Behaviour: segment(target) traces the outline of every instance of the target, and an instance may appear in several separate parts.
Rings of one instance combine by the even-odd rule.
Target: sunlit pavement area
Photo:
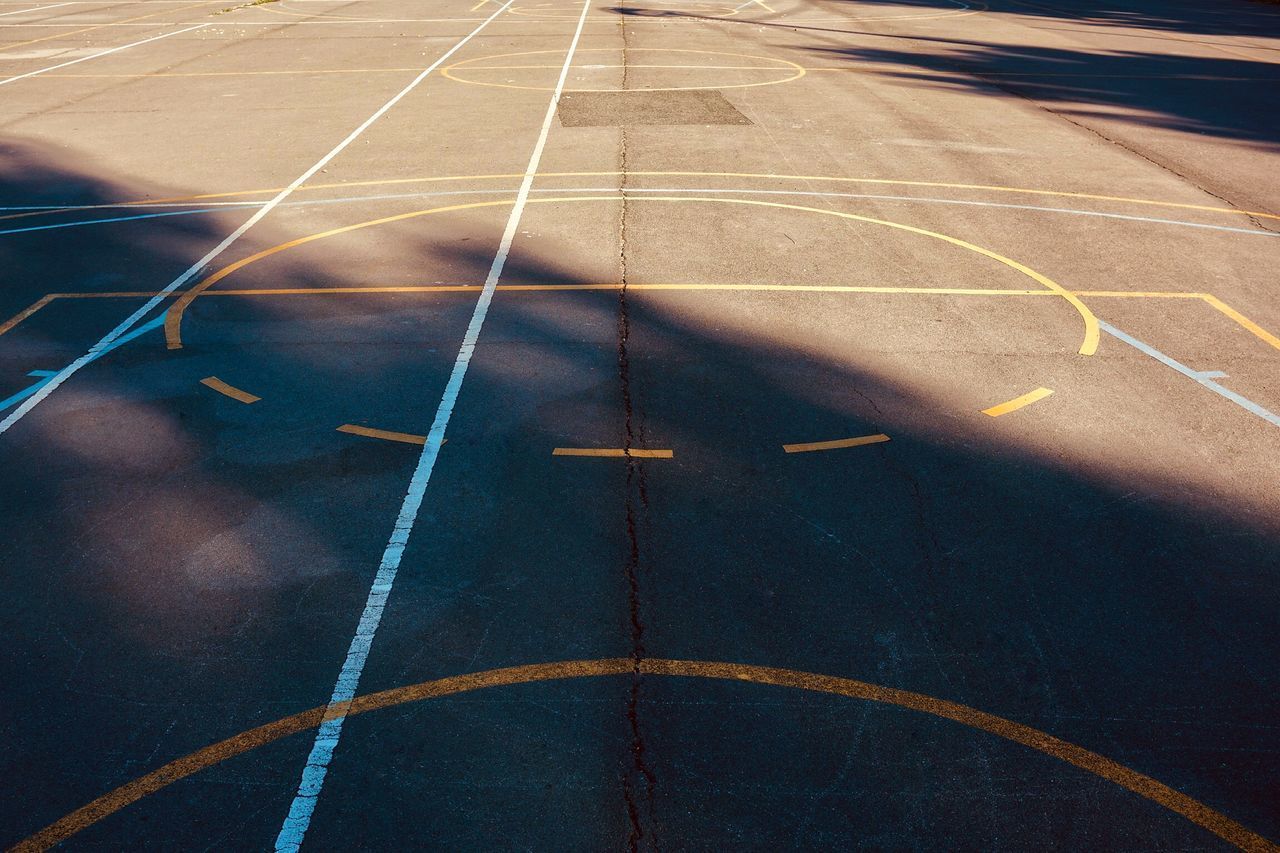
[[[472,0],[0,0],[0,571],[3,614],[0,844],[17,848],[583,850],[869,849],[1273,850],[1280,834],[1280,6],[1238,0]]]

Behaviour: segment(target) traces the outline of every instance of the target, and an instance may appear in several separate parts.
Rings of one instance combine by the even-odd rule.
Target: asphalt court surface
[[[1277,849],[1280,370],[1280,158],[1280,10],[1265,4],[1070,0],[823,0],[534,2],[370,0],[0,2],[0,420],[4,623],[0,843],[25,849],[728,849]]]

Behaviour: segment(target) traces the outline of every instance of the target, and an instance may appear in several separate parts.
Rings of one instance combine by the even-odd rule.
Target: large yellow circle
[[[732,83],[690,86],[657,87],[631,90],[596,88],[565,88],[566,92],[674,91],[689,90],[747,88],[791,82],[805,76],[806,70],[798,64],[787,60],[759,55],[673,48],[626,48],[627,54],[644,53],[692,54],[764,61],[773,65],[745,66],[733,66],[733,70],[747,70],[754,68],[782,75],[775,79],[746,83]],[[530,85],[471,79],[460,74],[458,70],[470,66],[472,70],[482,70],[486,67],[475,63],[519,57],[552,56],[557,58],[555,62],[544,65],[521,63],[513,65],[491,66],[492,70],[559,70],[563,51],[545,50],[494,55],[465,60],[444,67],[439,73],[456,82],[503,88],[539,91],[553,91],[555,85]],[[578,53],[622,53],[622,48],[579,49]],[[628,67],[668,67],[681,70],[696,70],[699,66],[678,65],[662,66],[649,66],[628,64]],[[704,66],[709,70],[727,70],[718,66]]]

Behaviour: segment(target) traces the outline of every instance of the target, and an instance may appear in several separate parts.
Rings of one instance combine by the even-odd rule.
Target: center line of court
[[[126,334],[151,311],[176,290],[194,278],[209,264],[346,148],[366,130],[509,7],[514,0],[507,0],[504,4],[417,76],[312,166],[267,202],[217,245],[95,344],[83,355],[62,369],[46,384],[0,422],[0,434],[4,433],[79,370],[102,355],[117,339]]]
[[[579,18],[500,243],[467,328],[397,518],[369,592],[366,603],[314,741],[297,792],[277,837],[275,847],[277,853],[299,850],[308,829],[345,721],[413,528],[466,373],[522,217],[590,7],[590,0],[584,0]]]

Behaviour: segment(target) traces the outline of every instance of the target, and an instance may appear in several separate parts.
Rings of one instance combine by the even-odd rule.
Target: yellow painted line
[[[420,71],[422,68],[408,67],[400,68],[379,67],[373,68],[321,69],[287,69],[279,70],[196,72],[147,72],[106,74],[102,73],[53,73],[42,76],[57,78],[101,78],[110,79],[127,78],[182,78],[293,75],[332,74],[360,74]]]
[[[245,404],[257,403],[261,398],[230,385],[214,376],[200,380],[200,383],[226,396]]]
[[[879,225],[939,240],[992,259],[1030,278],[1064,299],[1078,312],[1084,322],[1084,335],[1078,353],[1089,357],[1096,352],[1100,335],[1098,320],[1077,296],[1051,279],[1025,265],[993,251],[951,236],[905,224],[835,210],[751,199],[686,196],[644,196],[634,201],[672,203],[714,203],[799,211]],[[166,315],[165,332],[168,349],[182,348],[180,330],[181,321],[186,309],[198,295],[231,273],[266,257],[314,241],[368,227],[441,213],[511,205],[510,199],[460,204],[409,212],[353,224],[298,238],[261,251],[222,268],[182,293]],[[528,204],[593,203],[617,201],[613,196],[592,196],[588,197],[546,197],[528,200]]]
[[[11,50],[21,47],[53,39],[60,39],[109,27],[122,25],[154,17],[163,14],[171,14],[196,7],[213,5],[221,0],[206,0],[206,2],[201,2],[139,16],[132,18],[60,33],[5,45],[0,51],[0,58]]]
[[[1193,798],[1102,755],[1023,724],[954,702],[920,693],[839,677],[793,670],[733,663],[647,658],[616,658],[531,664],[448,677],[356,697],[345,710],[348,716],[484,689],[570,679],[632,675],[637,671],[645,675],[731,681],[795,689],[879,703],[947,720],[1017,743],[1111,782],[1177,814],[1249,853],[1280,853],[1279,846]],[[195,773],[284,738],[319,726],[325,717],[325,707],[316,707],[248,730],[170,762],[91,801],[16,845],[12,850],[24,853],[46,850],[120,810]]]
[[[768,181],[819,182],[953,189],[1091,200],[1199,211],[1280,220],[1280,214],[1258,211],[1148,199],[1056,190],[978,184],[812,175],[790,175],[730,172],[664,171],[628,171],[627,176],[734,178]],[[308,184],[298,188],[299,192],[327,189],[492,180],[518,180],[524,177],[522,173],[499,173],[493,174],[438,176]],[[284,187],[267,188],[210,193],[155,199],[142,199],[115,203],[132,206],[275,194]],[[538,172],[537,178],[600,177],[620,177],[623,173],[616,171],[581,171],[577,172]],[[0,216],[0,220],[65,212],[69,207]],[[109,206],[105,205],[74,209],[81,210]]]
[[[1050,389],[1041,387],[1001,404],[982,410],[982,413],[992,417],[998,417],[1013,412],[1047,397],[1054,392]]]
[[[553,450],[552,456],[596,457],[615,458],[673,458],[673,450],[667,449],[607,448],[570,448],[558,447]]]
[[[1217,298],[1209,294],[1203,294],[1202,299],[1217,310],[1276,349],[1280,351],[1280,338],[1269,332]]]
[[[1051,291],[1011,289],[822,285],[787,285],[732,283],[636,283],[626,285],[630,291],[776,291],[963,296],[1058,296]],[[425,285],[421,286],[372,286],[206,290],[199,297],[386,294],[391,293],[479,293],[480,285]],[[1074,295],[1103,298],[1192,299],[1202,300],[1275,349],[1280,350],[1280,339],[1212,294],[1193,292],[1077,290]],[[50,293],[0,325],[1,336],[56,299],[109,298],[151,298],[156,292],[144,292]],[[499,291],[570,291],[617,290],[623,287],[618,283],[593,283],[589,284],[498,285]]]
[[[854,447],[886,442],[891,441],[890,437],[884,434],[874,434],[858,437],[820,442],[789,444],[783,445],[784,451],[789,454],[794,453],[812,452]]]
[[[647,88],[642,91],[676,91],[715,88],[720,89],[747,88],[792,82],[805,76],[806,70],[803,66],[785,59],[759,55],[688,49],[664,48],[627,48],[628,54],[641,53],[696,54],[704,56],[723,56],[741,59],[761,60],[777,64],[773,66],[774,70],[791,74],[776,80],[768,80],[751,83],[728,84],[712,86],[680,86]],[[500,66],[475,65],[481,62],[525,56],[554,55],[556,51],[526,51],[493,55],[464,60],[441,68],[439,72],[442,76],[461,83],[510,89],[542,91],[551,90],[552,86],[526,85],[470,79],[454,74],[455,70],[470,67],[471,72],[492,69],[498,70]],[[566,92],[611,92],[626,91],[615,88],[601,89],[575,89],[565,89]],[[609,48],[580,49],[578,53],[591,53],[596,52],[619,53],[619,49]],[[760,70],[769,70],[767,66]]]
[[[350,424],[344,424],[336,428],[337,431],[349,434],[396,442],[418,445],[425,445],[426,436],[371,428]]]
[[[58,296],[55,294],[49,294],[41,298],[31,305],[0,325],[0,336],[6,333],[47,305]]]

